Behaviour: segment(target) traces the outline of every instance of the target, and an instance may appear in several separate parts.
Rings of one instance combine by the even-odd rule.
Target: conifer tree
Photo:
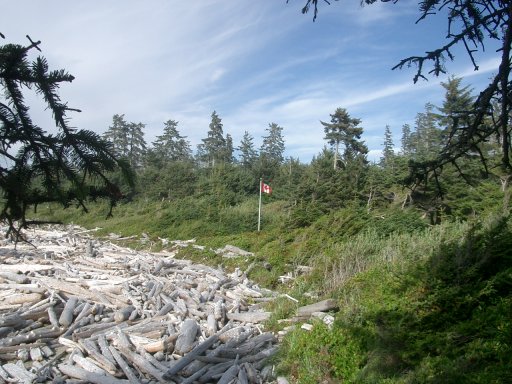
[[[333,168],[337,170],[340,160],[345,168],[347,163],[360,157],[365,157],[368,151],[364,142],[360,140],[363,132],[363,128],[359,127],[361,120],[356,118],[352,118],[344,108],[337,108],[334,114],[330,114],[332,122],[328,123],[321,121],[321,123],[324,127],[325,137],[331,147],[334,154]],[[339,154],[342,149],[343,153]]]
[[[413,145],[411,135],[411,129],[409,124],[404,124],[402,127],[401,148],[401,154],[408,157],[412,154],[413,150]]]
[[[472,123],[466,119],[470,118],[470,112],[473,106],[474,100],[471,87],[469,85],[462,87],[462,78],[453,76],[450,76],[446,82],[441,82],[442,87],[445,89],[445,96],[442,106],[437,108],[440,113],[439,122],[441,127],[448,131],[455,124],[468,125]]]
[[[163,162],[176,161],[186,161],[191,159],[192,152],[190,147],[190,143],[186,140],[186,136],[181,136],[177,128],[178,126],[178,122],[174,120],[168,120],[164,125],[164,130],[162,135],[158,136],[155,142],[153,142],[153,149],[157,157]]]
[[[104,134],[103,137],[112,143],[118,156],[122,157],[128,160],[131,166],[134,168],[140,167],[146,152],[146,143],[144,139],[144,124],[140,123],[127,122],[124,117],[124,114],[114,114],[112,124]]]
[[[205,139],[202,139],[202,144],[198,144],[198,154],[199,160],[206,164],[209,167],[214,167],[217,163],[225,158],[226,152],[226,140],[223,133],[223,126],[221,118],[217,115],[216,111],[213,111],[211,117],[211,121],[209,125],[209,130]]]
[[[414,160],[419,161],[431,161],[437,158],[441,152],[442,144],[442,132],[438,125],[439,117],[434,111],[434,105],[428,102],[425,106],[425,111],[417,114],[415,125],[416,125],[415,130],[411,135],[411,139],[414,153]]]
[[[394,149],[394,145],[391,130],[389,125],[386,125],[384,134],[383,151],[383,155],[381,159],[381,164],[383,167],[387,167],[391,166],[394,160],[395,154]]]
[[[227,135],[226,133],[225,144],[225,152],[223,158],[224,162],[231,164],[234,162],[234,158],[233,154],[234,152],[233,141],[232,136],[228,133]]]
[[[116,114],[113,116],[112,125],[108,129],[103,135],[105,139],[111,142],[118,156],[128,158],[129,152],[129,127],[124,117],[124,114]]]
[[[263,141],[259,153],[259,167],[260,177],[273,178],[277,173],[281,164],[282,164],[284,160],[285,142],[282,133],[283,129],[284,128],[275,123],[270,123],[266,129],[267,135],[263,137]]]
[[[86,199],[105,197],[110,199],[111,207],[109,214],[116,201],[122,197],[119,187],[111,181],[108,174],[120,168],[127,181],[133,182],[132,174],[128,164],[118,159],[112,145],[94,132],[72,128],[69,124],[68,111],[80,111],[69,107],[59,97],[58,91],[61,84],[71,81],[75,78],[64,70],[50,70],[47,60],[41,55],[30,62],[29,55],[35,50],[39,50],[40,42],[35,42],[29,39],[31,44],[25,46],[14,44],[7,44],[0,46],[0,86],[3,92],[0,98],[0,155],[2,162],[0,169],[0,188],[2,196],[0,219],[6,221],[9,227],[7,234],[19,239],[19,230],[34,222],[27,220],[27,210],[42,203],[57,202],[67,207],[74,202],[86,210]],[[53,115],[56,133],[50,133],[31,119],[23,92],[24,87],[34,89],[42,98]]]
[[[245,131],[239,147],[236,148],[240,153],[239,158],[239,162],[243,168],[250,169],[253,167],[256,160],[258,154],[254,147],[253,138],[248,131]]]
[[[128,152],[128,157],[130,164],[133,168],[138,168],[141,166],[146,153],[147,146],[144,138],[144,134],[143,130],[146,126],[142,123],[128,123],[128,143],[129,147]]]

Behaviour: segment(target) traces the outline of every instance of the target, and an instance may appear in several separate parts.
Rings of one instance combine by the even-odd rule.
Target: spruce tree
[[[103,135],[104,138],[112,143],[118,156],[125,158],[133,168],[139,168],[142,164],[143,158],[146,153],[146,143],[144,139],[144,124],[140,123],[127,122],[125,119],[124,114],[114,114],[112,124],[109,128]]]
[[[402,127],[401,148],[401,154],[404,156],[408,157],[412,154],[413,150],[413,145],[411,135],[412,134],[411,129],[409,124],[404,124]]]
[[[226,133],[225,144],[225,152],[223,156],[224,163],[225,162],[231,164],[234,162],[234,152],[233,141],[232,136],[228,133],[227,135]]]
[[[108,129],[103,135],[104,139],[105,139],[111,142],[118,156],[128,158],[129,150],[129,129],[128,124],[125,119],[123,114],[114,114],[112,121],[112,125]]]
[[[325,137],[331,147],[334,154],[333,167],[336,170],[339,166],[340,160],[345,168],[348,162],[355,160],[361,156],[365,157],[368,152],[368,150],[361,138],[364,129],[359,126],[361,120],[356,118],[352,118],[344,108],[337,108],[334,114],[331,114],[331,123],[321,122],[324,127]],[[343,153],[339,152],[343,149]]]
[[[174,120],[168,120],[164,125],[164,130],[162,135],[158,136],[155,142],[153,142],[153,150],[158,158],[163,162],[176,161],[186,161],[191,159],[192,152],[190,147],[190,143],[186,140],[186,136],[181,136],[177,128],[178,126],[178,122]]]
[[[381,165],[384,167],[391,167],[394,160],[395,154],[394,149],[394,145],[391,130],[389,125],[386,125],[384,134],[383,151],[383,155],[381,158]]]
[[[239,158],[239,162],[242,167],[247,169],[251,169],[254,165],[257,157],[258,156],[257,152],[254,147],[253,138],[248,131],[245,131],[239,147],[236,148],[240,153]]]
[[[439,115],[434,112],[434,105],[428,102],[425,106],[425,111],[417,114],[415,125],[415,131],[411,135],[411,139],[414,155],[414,160],[418,162],[427,161],[432,161],[438,157],[442,148],[442,131],[439,127],[438,123],[439,119]]]
[[[104,197],[111,200],[110,216],[113,205],[122,197],[119,187],[108,178],[112,171],[120,169],[127,180],[132,184],[133,178],[128,164],[122,161],[116,156],[113,146],[94,132],[72,128],[69,124],[68,112],[80,110],[68,107],[66,103],[61,101],[58,92],[61,83],[71,82],[75,78],[64,70],[50,70],[47,60],[41,55],[30,62],[29,55],[35,50],[40,51],[40,41],[35,42],[29,39],[30,45],[5,44],[0,47],[0,86],[3,92],[0,101],[0,136],[2,165],[0,169],[0,188],[2,195],[2,203],[0,218],[8,223],[8,234],[19,240],[19,230],[34,222],[27,220],[27,210],[42,203],[57,202],[66,207],[74,202],[86,210],[86,199]],[[24,88],[34,89],[40,95],[53,115],[55,127],[49,127],[56,133],[50,133],[31,119],[23,92]]]
[[[211,121],[209,125],[209,130],[205,139],[202,139],[202,144],[198,144],[198,154],[199,160],[206,164],[209,167],[214,167],[216,164],[225,159],[226,151],[226,140],[223,133],[223,126],[221,118],[217,115],[216,111],[213,111],[211,117]]]
[[[129,123],[128,126],[128,158],[130,165],[134,168],[138,168],[142,166],[143,160],[146,154],[147,147],[146,142],[144,138],[144,134],[143,130],[146,126],[142,123]]]
[[[282,133],[283,129],[284,128],[275,123],[270,123],[266,129],[267,135],[263,137],[262,145],[261,145],[259,153],[259,169],[260,177],[269,178],[273,178],[278,173],[280,165],[282,164],[284,160],[285,142]]]

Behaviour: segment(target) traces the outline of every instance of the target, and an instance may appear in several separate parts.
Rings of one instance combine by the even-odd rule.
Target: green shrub
[[[358,340],[354,338],[339,325],[330,330],[327,326],[320,322],[316,322],[311,332],[298,328],[290,332],[283,341],[280,352],[279,370],[291,375],[292,381],[305,384],[317,384],[323,382],[353,382],[364,362],[364,356]]]

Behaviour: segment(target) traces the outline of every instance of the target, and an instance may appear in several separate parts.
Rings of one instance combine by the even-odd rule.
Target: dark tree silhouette
[[[20,239],[20,229],[36,222],[27,220],[27,210],[42,203],[57,202],[66,206],[75,203],[86,211],[86,199],[109,198],[110,204],[109,216],[112,212],[112,208],[122,195],[117,185],[110,180],[109,174],[120,169],[128,183],[133,183],[133,175],[128,164],[116,158],[111,144],[92,131],[76,129],[70,126],[67,113],[71,111],[80,112],[61,101],[57,91],[61,83],[71,81],[75,78],[64,70],[50,70],[47,60],[40,56],[33,61],[29,61],[29,54],[35,50],[40,51],[40,41],[33,42],[28,35],[29,45],[5,44],[0,46],[0,87],[3,91],[0,100],[0,188],[1,196],[0,219],[8,224],[7,236]],[[53,116],[57,133],[51,134],[36,124],[29,115],[29,107],[26,103],[23,92],[29,89],[35,90],[42,99]]]

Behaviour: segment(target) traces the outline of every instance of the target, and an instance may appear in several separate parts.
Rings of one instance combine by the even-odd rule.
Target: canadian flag
[[[261,187],[262,188],[262,192],[269,194],[273,193],[272,192],[272,188],[269,185],[264,183],[263,181]]]

